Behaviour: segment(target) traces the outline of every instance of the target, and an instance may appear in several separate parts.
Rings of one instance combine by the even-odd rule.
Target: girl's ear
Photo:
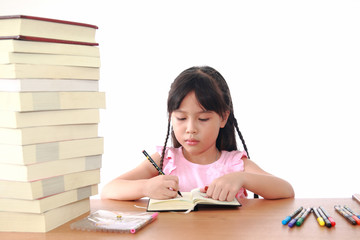
[[[226,124],[230,114],[230,111],[226,111],[222,116],[221,124],[220,127],[223,128],[224,128]]]

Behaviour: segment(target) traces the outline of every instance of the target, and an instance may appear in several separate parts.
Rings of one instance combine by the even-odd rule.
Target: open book
[[[178,197],[171,199],[161,200],[153,199],[149,199],[147,211],[151,212],[156,211],[180,211],[195,210],[196,206],[201,205],[211,205],[222,206],[239,207],[242,205],[235,198],[232,202],[225,201],[221,201],[212,199],[207,197],[205,193],[200,192],[199,188],[193,190],[190,192],[182,192],[183,197],[178,196]]]

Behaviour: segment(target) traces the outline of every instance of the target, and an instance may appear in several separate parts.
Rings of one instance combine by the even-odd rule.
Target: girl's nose
[[[197,130],[196,125],[194,121],[189,120],[187,126],[186,133],[191,134],[193,134],[197,132]]]

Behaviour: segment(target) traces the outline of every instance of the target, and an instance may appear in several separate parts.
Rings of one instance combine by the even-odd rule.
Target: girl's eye
[[[186,120],[186,118],[182,118],[178,117],[177,118],[178,121],[182,121]]]
[[[201,118],[198,120],[205,122],[209,120],[209,118]]]

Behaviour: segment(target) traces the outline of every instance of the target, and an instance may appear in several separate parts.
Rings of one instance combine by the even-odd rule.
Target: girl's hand
[[[233,172],[220,177],[216,179],[208,186],[207,191],[204,189],[201,190],[202,192],[206,192],[207,196],[216,200],[225,201],[232,201],[243,185],[244,183],[241,172]]]
[[[177,176],[167,175],[160,175],[155,177],[154,177],[147,180],[145,185],[144,186],[144,195],[150,198],[157,199],[167,199],[174,198],[177,196],[177,192],[179,187],[178,182],[179,181]]]

